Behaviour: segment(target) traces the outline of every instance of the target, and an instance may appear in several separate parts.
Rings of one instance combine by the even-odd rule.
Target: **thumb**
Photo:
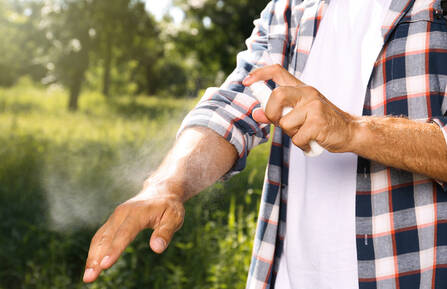
[[[155,228],[150,239],[150,246],[152,250],[156,253],[160,254],[166,249],[172,238],[175,232],[180,228],[183,223],[183,213],[179,213],[168,209],[163,215],[159,223]]]
[[[252,114],[253,118],[256,122],[268,124],[272,122],[266,117],[266,116],[264,111],[260,108],[257,108],[253,110]]]

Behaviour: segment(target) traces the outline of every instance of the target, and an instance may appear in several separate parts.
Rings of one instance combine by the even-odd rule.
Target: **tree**
[[[92,18],[91,1],[87,0],[67,0],[63,1],[51,0],[47,0],[41,11],[41,21],[38,29],[46,34],[46,43],[41,44],[44,47],[41,59],[47,62],[48,74],[45,79],[45,83],[60,82],[69,89],[69,95],[68,108],[73,111],[77,110],[78,106],[78,100],[87,69],[89,68],[90,55],[94,42],[92,23]]]
[[[114,64],[116,68],[122,68],[125,70],[131,70],[132,77],[136,78],[136,74],[140,71],[144,73],[152,73],[156,62],[162,55],[163,44],[162,46],[159,39],[159,31],[156,23],[152,16],[147,13],[144,2],[140,0],[127,0],[105,1],[97,0],[92,2],[93,8],[96,12],[94,16],[94,26],[97,34],[98,46],[96,55],[96,59],[102,64],[102,90],[104,95],[109,96],[112,82],[111,70]],[[147,86],[148,82],[155,85],[150,78],[143,77],[143,81],[146,85],[140,82],[140,86]],[[129,67],[129,62],[136,62],[136,65]]]
[[[218,85],[220,80],[215,78],[221,72],[227,75],[235,68],[235,57],[238,52],[245,49],[245,39],[249,37],[254,26],[252,21],[257,18],[262,10],[269,1],[265,0],[261,1],[251,0],[177,0],[175,3],[185,11],[187,28],[181,31],[177,37],[177,43],[184,54],[192,54],[198,60],[198,67],[201,76],[213,76],[215,79],[205,79],[205,85],[213,84]]]

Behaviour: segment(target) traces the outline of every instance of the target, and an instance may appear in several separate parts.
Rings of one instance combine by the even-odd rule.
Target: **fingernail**
[[[110,258],[109,256],[105,256],[102,260],[100,264],[101,269],[102,268],[104,268],[108,267]]]
[[[247,82],[248,81],[252,78],[251,77],[250,75],[248,76],[244,79],[242,83],[245,85]]]
[[[83,278],[84,281],[88,281],[92,280],[95,277],[94,270],[95,269],[89,268],[85,271]]]
[[[156,238],[154,242],[154,250],[160,252],[164,250],[166,246],[166,242],[161,238]]]

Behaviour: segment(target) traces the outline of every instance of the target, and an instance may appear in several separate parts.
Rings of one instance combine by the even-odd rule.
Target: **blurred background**
[[[248,169],[228,182],[219,183],[187,202],[185,225],[175,236],[168,250],[160,257],[148,249],[149,231],[141,233],[114,267],[104,274],[93,285],[84,285],[81,281],[90,238],[116,206],[138,192],[144,179],[154,170],[172,144],[181,121],[207,87],[220,85],[234,67],[236,53],[244,48],[244,42],[253,28],[252,22],[269,1],[245,0],[0,0],[0,289],[34,288],[244,288],[250,257],[263,178],[269,145],[263,145],[250,152]]]

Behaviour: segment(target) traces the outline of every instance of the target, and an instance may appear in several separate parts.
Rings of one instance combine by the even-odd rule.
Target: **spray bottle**
[[[254,83],[249,87],[252,91],[254,96],[257,98],[260,103],[263,110],[265,111],[266,106],[269,98],[272,92],[272,91],[268,85],[263,81],[259,81]],[[312,140],[309,144],[310,145],[310,149],[308,152],[304,152],[305,155],[311,157],[319,156],[324,150],[316,141]],[[293,109],[290,107],[286,107],[283,109],[282,116],[284,116],[285,115]]]

